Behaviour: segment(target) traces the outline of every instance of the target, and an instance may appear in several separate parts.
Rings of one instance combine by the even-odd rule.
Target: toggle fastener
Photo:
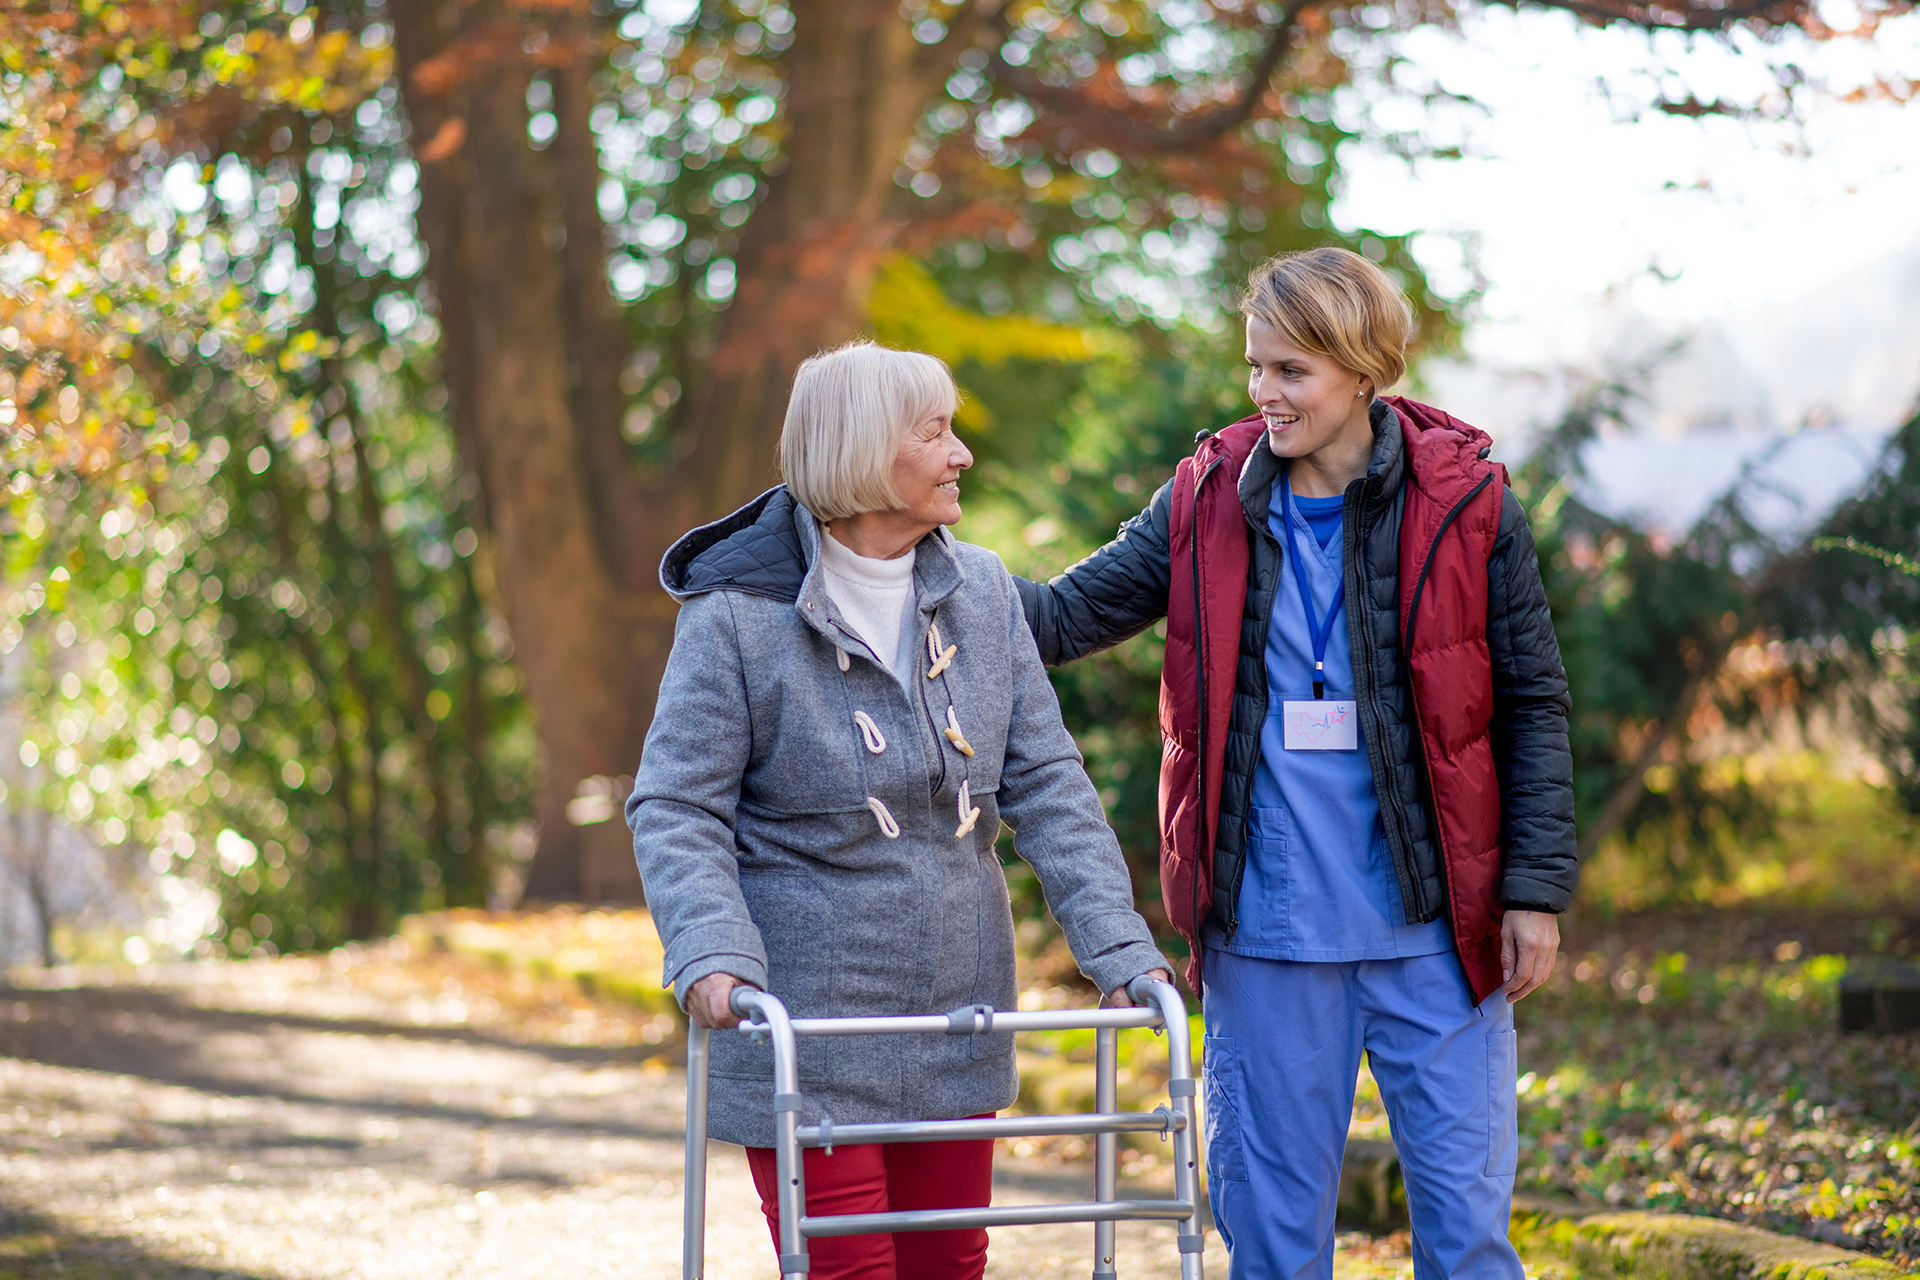
[[[975,752],[964,736],[958,724],[955,709],[950,703],[947,709],[947,726],[943,731],[948,740],[964,755],[968,757],[974,756]]]

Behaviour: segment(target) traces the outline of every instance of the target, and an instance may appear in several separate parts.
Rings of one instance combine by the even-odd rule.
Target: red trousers
[[[807,1213],[821,1215],[985,1206],[990,1203],[993,1142],[984,1139],[936,1143],[841,1146],[831,1156],[816,1148],[802,1152]],[[811,1261],[810,1280],[980,1280],[984,1272],[988,1240],[986,1229],[976,1229],[816,1238],[807,1242]],[[748,1162],[777,1250],[778,1226],[776,1157],[773,1148],[747,1147]]]

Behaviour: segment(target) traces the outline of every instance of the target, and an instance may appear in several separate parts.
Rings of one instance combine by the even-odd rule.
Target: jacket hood
[[[1402,417],[1408,437],[1437,442],[1442,440],[1455,449],[1468,453],[1475,459],[1486,459],[1494,442],[1487,433],[1439,409],[1405,397],[1388,396],[1377,402],[1391,406]]]
[[[852,636],[831,600],[817,566],[821,528],[813,515],[781,484],[726,517],[690,531],[669,547],[660,569],[661,586],[678,602],[712,591],[736,591],[799,606],[809,626],[839,644]],[[915,590],[923,612],[936,608],[964,582],[951,531],[942,527],[921,540],[916,553]]]
[[[797,599],[809,566],[796,516],[806,514],[783,484],[768,491],[726,517],[691,530],[673,543],[664,556],[659,573],[663,588],[678,602],[712,590],[729,589],[791,603]]]
[[[1450,504],[1462,497],[1493,474],[1506,483],[1505,467],[1488,461],[1493,442],[1489,434],[1431,406],[1398,396],[1381,398],[1395,410],[1402,425],[1408,471],[1412,481],[1437,500]]]

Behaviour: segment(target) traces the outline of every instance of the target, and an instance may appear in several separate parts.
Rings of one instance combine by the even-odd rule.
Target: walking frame
[[[973,1005],[944,1015],[791,1019],[782,1002],[765,991],[735,987],[730,1006],[744,1019],[738,1031],[772,1040],[781,1280],[804,1280],[809,1271],[808,1240],[820,1236],[1079,1222],[1094,1223],[1095,1280],[1114,1280],[1115,1223],[1125,1220],[1177,1220],[1182,1280],[1202,1280],[1203,1230],[1199,1213],[1195,1097],[1185,1005],[1174,986],[1142,975],[1127,987],[1137,1007],[1014,1012]],[[799,1036],[898,1034],[964,1035],[1091,1028],[1097,1033],[1094,1113],[886,1123],[801,1125],[796,1042]],[[1095,1200],[1084,1202],[816,1216],[806,1215],[802,1148],[855,1144],[1095,1134]],[[704,1272],[709,1030],[695,1024],[688,1033],[683,1279],[700,1280]],[[1143,1026],[1167,1034],[1169,1058],[1169,1104],[1148,1113],[1118,1113],[1116,1093],[1118,1031]],[[1175,1162],[1175,1199],[1119,1200],[1115,1194],[1118,1134],[1147,1131],[1171,1137]]]

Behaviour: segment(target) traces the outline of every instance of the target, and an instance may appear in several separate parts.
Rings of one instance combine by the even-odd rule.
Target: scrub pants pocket
[[[1203,1042],[1203,1082],[1205,1113],[1206,1163],[1209,1181],[1246,1181],[1248,1177],[1239,1108],[1240,1082],[1233,1037],[1206,1035]]]
[[[1516,1102],[1517,1052],[1517,1033],[1513,1028],[1492,1030],[1487,1037],[1487,1159],[1484,1172],[1489,1176],[1510,1177],[1516,1173],[1518,1148]]]

